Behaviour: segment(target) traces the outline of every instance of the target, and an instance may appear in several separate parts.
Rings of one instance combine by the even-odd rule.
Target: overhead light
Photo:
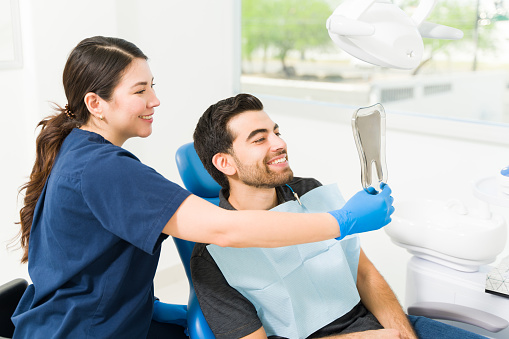
[[[463,32],[458,29],[425,21],[435,6],[437,0],[422,0],[411,17],[389,0],[346,0],[339,5],[328,19],[326,25],[329,34],[334,43],[351,55],[366,62],[384,67],[400,69],[415,69],[420,63],[425,49],[421,38],[448,39],[459,39],[463,38]]]

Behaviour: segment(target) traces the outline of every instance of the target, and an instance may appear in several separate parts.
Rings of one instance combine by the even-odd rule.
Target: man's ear
[[[85,95],[84,101],[87,108],[91,114],[98,118],[102,116],[103,110],[103,100],[96,93],[90,92]]]
[[[230,154],[224,153],[218,153],[213,156],[212,161],[213,165],[220,171],[225,174],[225,175],[230,176],[235,174],[237,170],[235,166],[234,165],[233,159]]]

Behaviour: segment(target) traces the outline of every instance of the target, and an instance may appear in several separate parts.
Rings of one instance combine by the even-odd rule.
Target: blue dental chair
[[[180,147],[176,153],[176,161],[179,173],[186,189],[195,195],[203,198],[217,205],[219,204],[219,192],[221,188],[208,173],[204,167],[195,151],[193,143],[188,143]],[[190,259],[195,243],[174,237],[174,241],[185,269],[186,274],[189,282],[190,291],[187,308],[187,326],[188,334],[191,339],[215,339],[215,338],[206,321],[197,300],[191,278],[190,265]],[[157,302],[154,306],[154,319],[165,319],[167,315],[182,312],[182,305],[176,305]]]

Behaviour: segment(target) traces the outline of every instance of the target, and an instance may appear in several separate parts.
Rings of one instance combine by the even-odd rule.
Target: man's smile
[[[281,155],[272,160],[267,163],[269,165],[275,165],[288,162],[287,161],[286,153]]]

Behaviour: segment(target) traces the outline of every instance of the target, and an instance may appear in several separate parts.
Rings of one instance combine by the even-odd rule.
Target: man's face
[[[286,143],[280,137],[279,126],[272,121],[264,111],[247,111],[236,116],[229,121],[228,127],[234,138],[232,155],[237,171],[238,179],[246,185],[261,188],[271,188],[285,184],[293,179],[293,173],[288,163]]]

